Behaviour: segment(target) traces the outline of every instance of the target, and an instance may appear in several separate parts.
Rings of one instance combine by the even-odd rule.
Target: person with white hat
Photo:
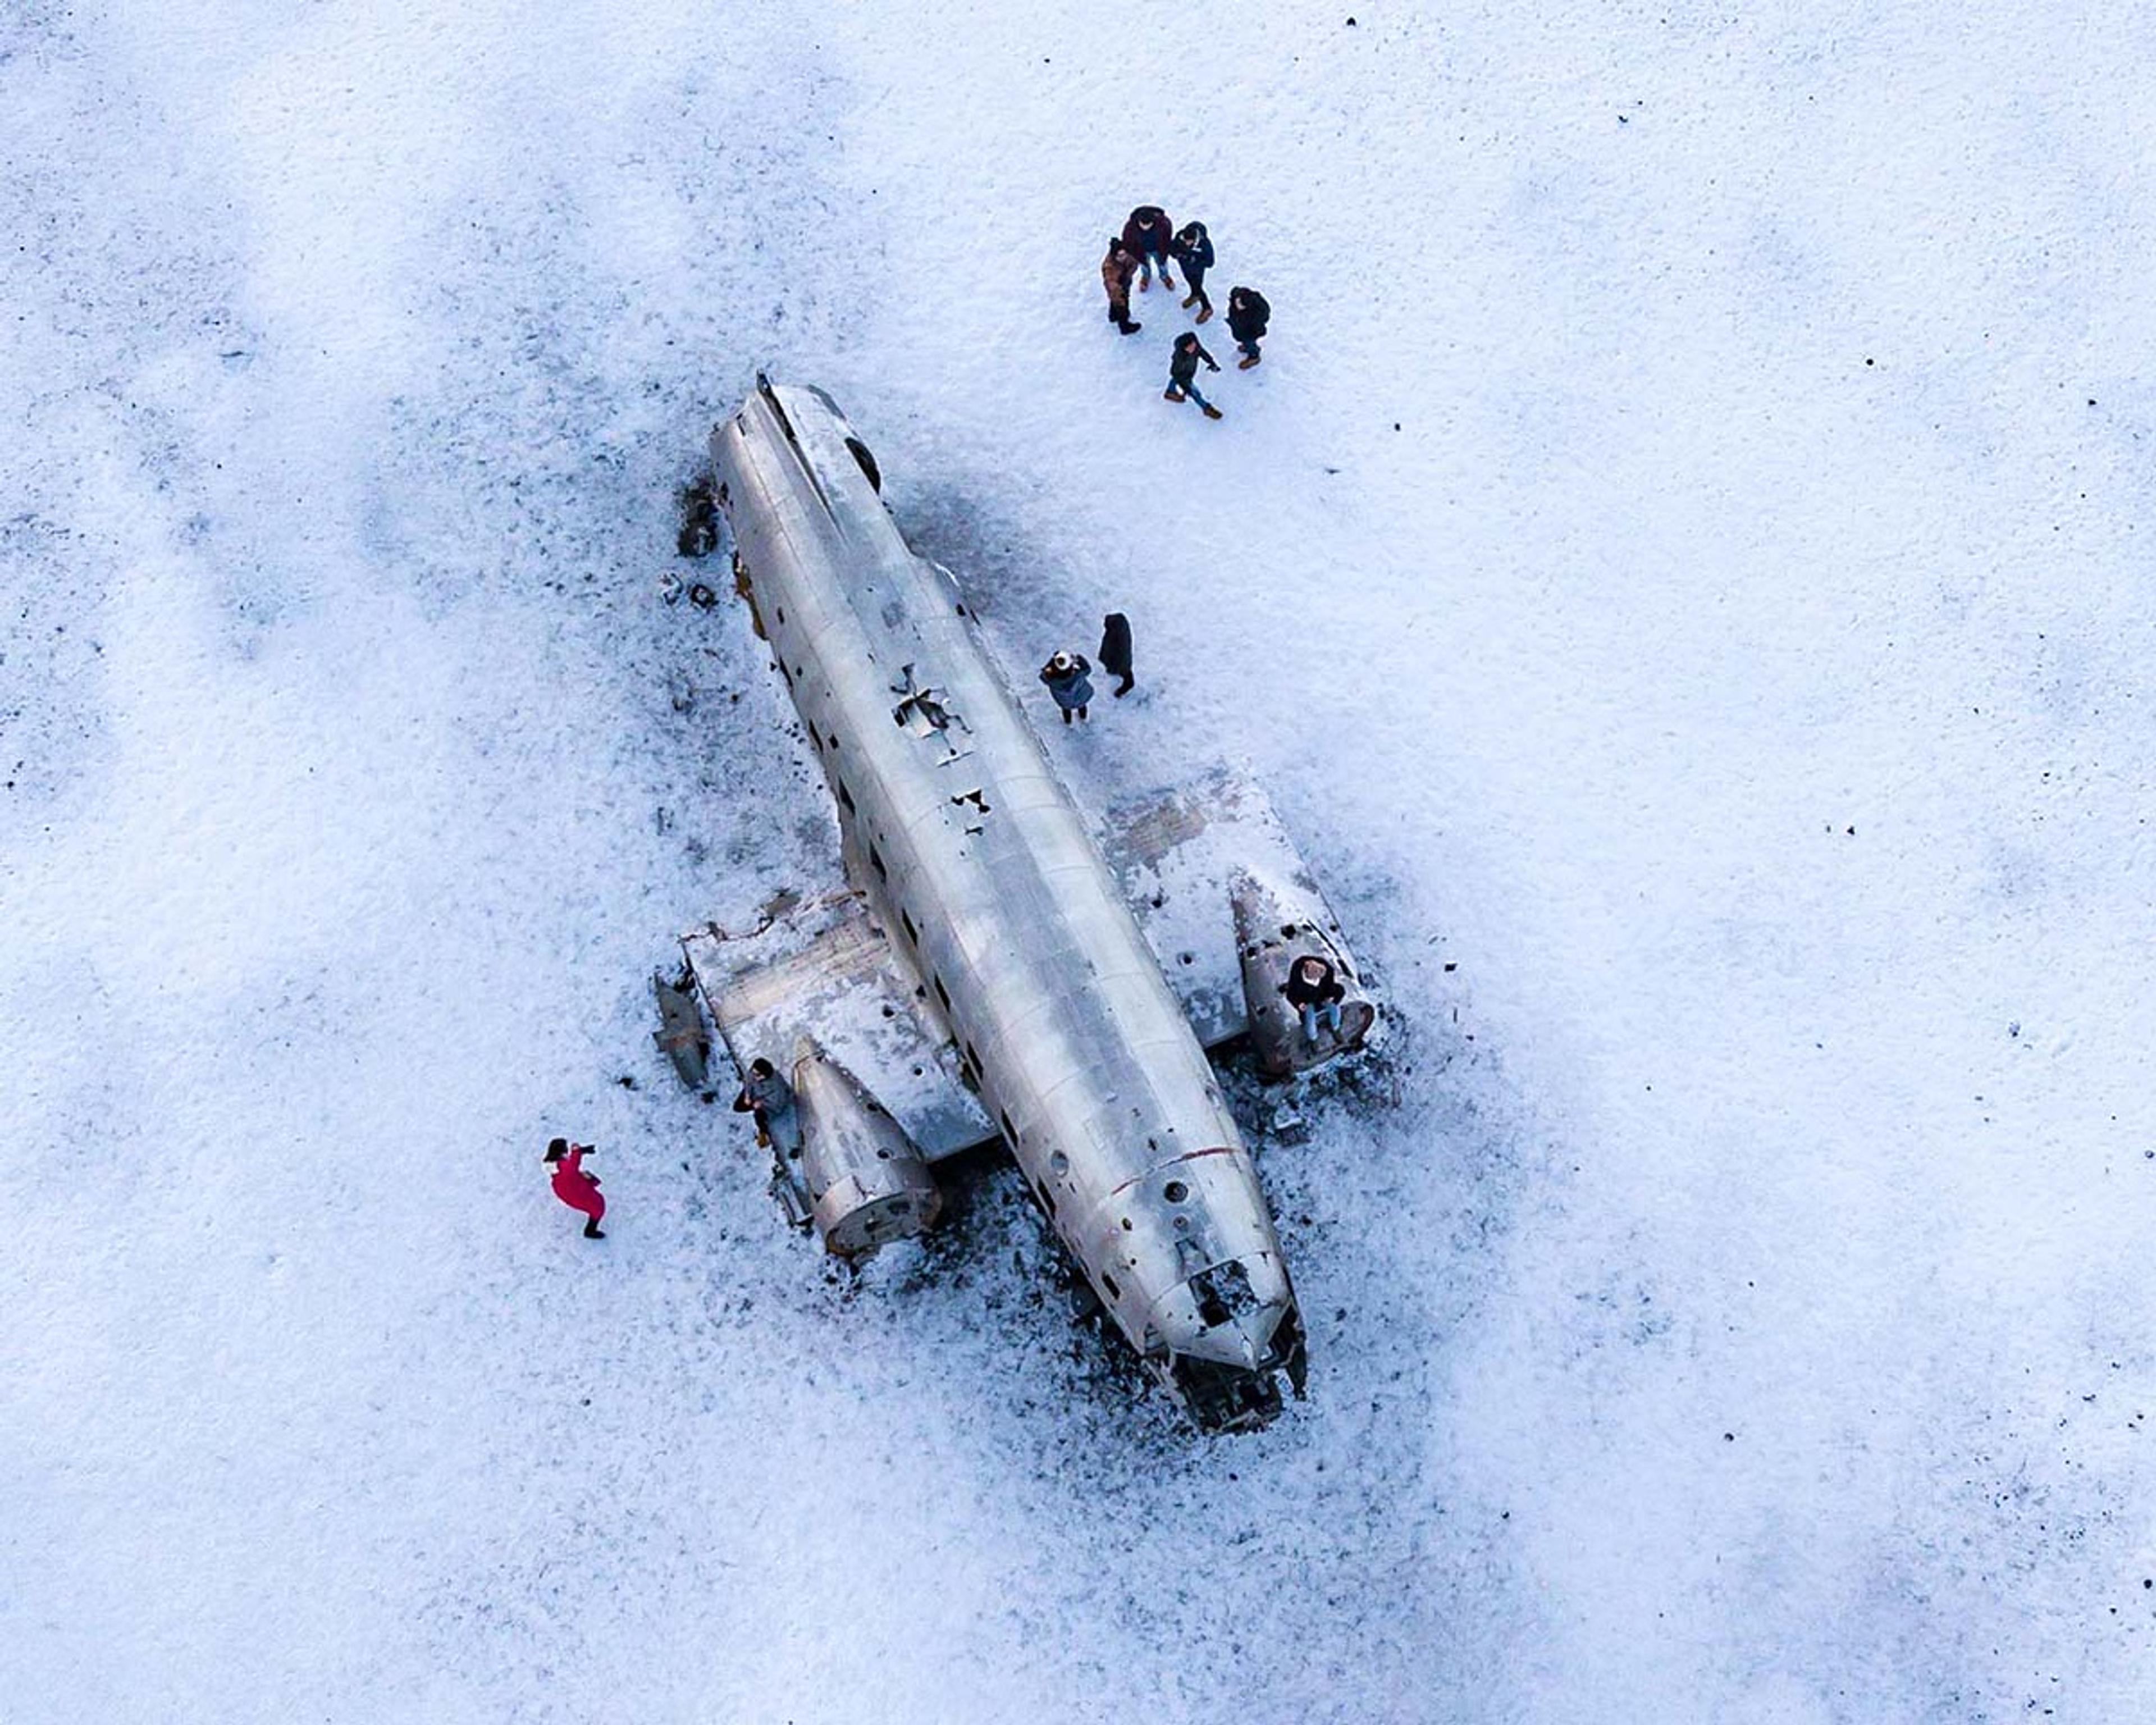
[[[1084,655],[1058,650],[1042,668],[1039,675],[1061,711],[1064,723],[1086,720],[1093,691],[1089,677],[1092,667]]]

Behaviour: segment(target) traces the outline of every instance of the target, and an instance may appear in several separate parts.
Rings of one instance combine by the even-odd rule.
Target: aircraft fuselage
[[[764,384],[712,434],[711,455],[741,578],[836,799],[847,868],[958,1051],[964,1071],[1061,1239],[1119,1330],[1208,1425],[1260,1420],[1279,1404],[1274,1372],[1302,1377],[1302,1337],[1284,1259],[1249,1155],[1207,1060],[1074,801],[987,650],[978,626],[949,574],[909,548],[882,500],[872,458],[820,390]]]

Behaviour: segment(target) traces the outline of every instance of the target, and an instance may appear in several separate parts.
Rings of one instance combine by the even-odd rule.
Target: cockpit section
[[[1186,1259],[1187,1275],[1168,1288],[1152,1307],[1142,1350],[1154,1374],[1174,1393],[1199,1425],[1211,1430],[1250,1430],[1267,1423],[1281,1410],[1279,1377],[1285,1375],[1296,1396],[1301,1395],[1307,1370],[1305,1338],[1295,1300],[1276,1252],[1259,1252],[1209,1262],[1195,1254]]]
[[[1156,1368],[1164,1383],[1182,1402],[1195,1424],[1209,1432],[1229,1432],[1260,1429],[1278,1416],[1284,1406],[1279,1378],[1284,1375],[1298,1399],[1305,1392],[1307,1372],[1306,1343],[1297,1310],[1291,1302],[1276,1311],[1266,1346],[1249,1364],[1171,1352]]]

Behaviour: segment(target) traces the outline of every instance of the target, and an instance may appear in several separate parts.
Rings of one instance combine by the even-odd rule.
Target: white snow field
[[[2156,845],[2153,845],[2156,32],[2136,6],[1101,4],[11,3],[0,12],[0,927],[7,1313],[0,1358],[0,1713],[11,1722],[1393,1722],[1806,1725],[2156,1717]],[[901,522],[966,581],[1040,718],[1030,666],[1130,612],[1143,693],[1050,742],[1132,789],[1243,756],[1308,843],[1396,1018],[1386,1061],[1310,1095],[1306,1137],[1257,1141],[1312,1333],[1311,1395],[1260,1435],[1197,1438],[1065,1309],[1053,1253],[1014,1179],[984,1168],[947,1237],[845,1280],[782,1224],[739,1119],[680,1090],[652,1045],[648,979],[681,930],[829,874],[829,811],[741,608],[666,605],[678,487],[757,371],[828,388],[879,454]],[[1106,235],[1141,201],[1212,225],[1215,295],[1247,281],[1276,306],[1263,367],[1209,378],[1223,424],[1162,402],[1173,299],[1137,295],[1138,337],[1107,326],[1096,268]],[[555,1132],[593,1140],[613,1209],[599,1245],[548,1194],[539,1153]]]

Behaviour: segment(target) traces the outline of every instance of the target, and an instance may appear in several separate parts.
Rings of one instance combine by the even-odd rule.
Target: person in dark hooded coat
[[[1171,243],[1171,254],[1183,267],[1185,281],[1190,290],[1181,304],[1186,309],[1196,304],[1199,308],[1194,321],[1201,325],[1214,315],[1214,307],[1204,288],[1204,275],[1214,262],[1214,250],[1204,223],[1193,221],[1177,232]]]
[[[1168,266],[1172,239],[1172,225],[1167,214],[1159,206],[1139,206],[1130,213],[1120,238],[1138,259],[1140,273],[1137,285],[1142,291],[1150,288],[1153,272],[1157,270],[1163,286],[1171,288],[1176,285]]]
[[[1229,328],[1244,357],[1239,362],[1240,369],[1248,369],[1260,363],[1259,341],[1267,332],[1270,307],[1265,297],[1255,290],[1238,285],[1230,291],[1227,315]]]
[[[1118,685],[1111,692],[1117,698],[1126,696],[1135,685],[1132,671],[1132,640],[1131,626],[1126,614],[1116,612],[1105,616],[1103,634],[1097,655],[1101,671],[1119,679]]]
[[[1132,280],[1137,267],[1137,259],[1120,236],[1111,235],[1100,270],[1108,302],[1107,318],[1124,334],[1137,333],[1142,326],[1129,316],[1129,299]]]

